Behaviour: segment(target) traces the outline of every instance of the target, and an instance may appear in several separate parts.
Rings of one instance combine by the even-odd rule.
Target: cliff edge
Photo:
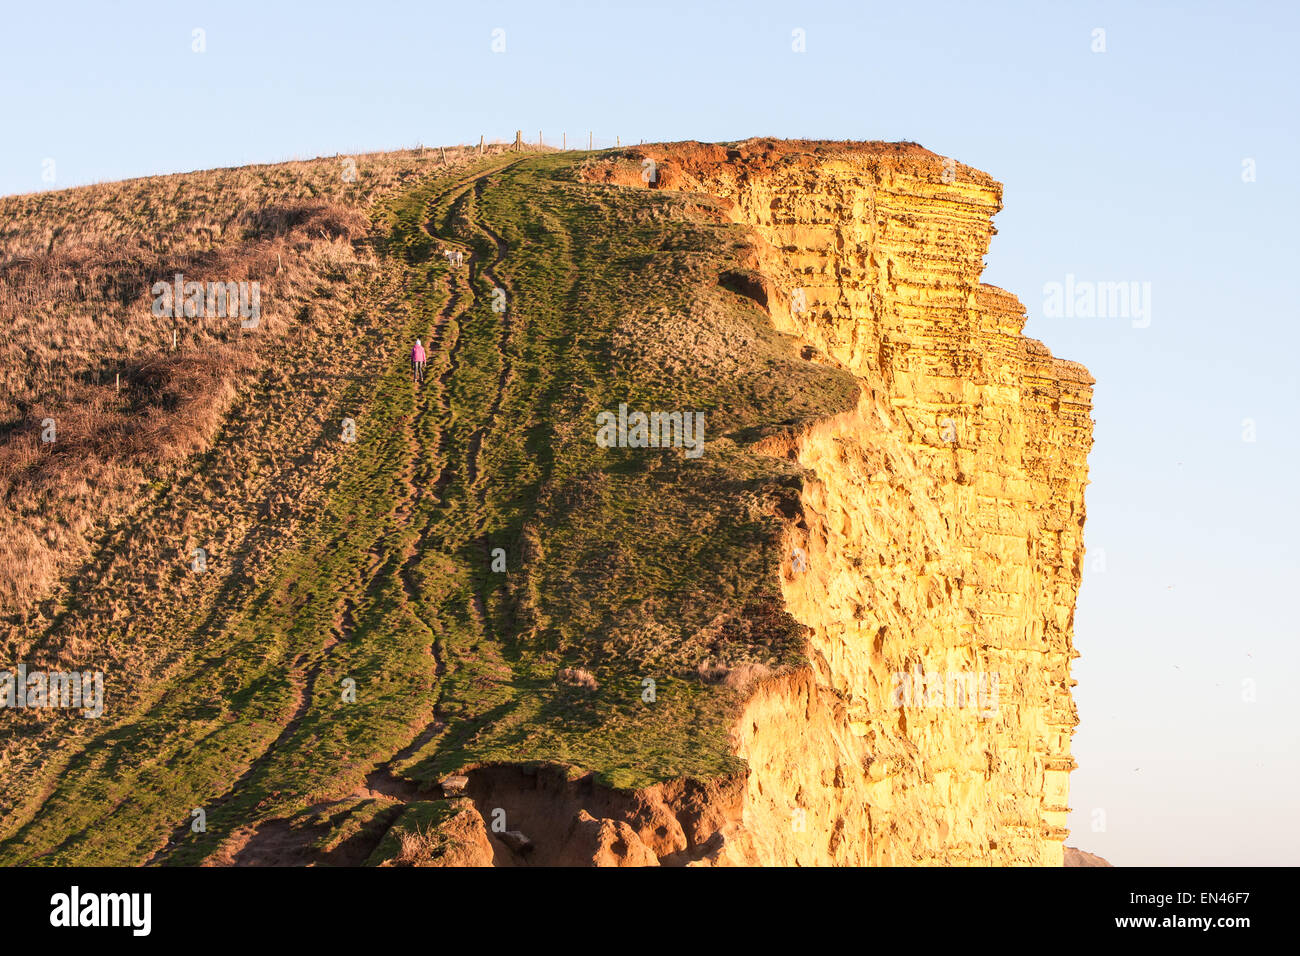
[[[1066,826],[1071,733],[1078,720],[1071,695],[1072,626],[1082,562],[1086,457],[1091,444],[1090,374],[1021,334],[1027,312],[1014,295],[979,281],[1002,191],[988,175],[910,144],[793,142],[756,139],[730,146],[685,144],[627,150],[625,162],[592,166],[590,179],[629,182],[632,171],[657,188],[706,192],[723,200],[732,219],[755,232],[750,284],[775,323],[850,370],[862,386],[857,409],[770,442],[768,449],[808,469],[799,516],[788,523],[782,581],[787,607],[811,632],[807,669],[760,686],[735,727],[736,747],[750,766],[743,819],[725,854],[738,862],[818,864],[925,864],[1062,865]]]

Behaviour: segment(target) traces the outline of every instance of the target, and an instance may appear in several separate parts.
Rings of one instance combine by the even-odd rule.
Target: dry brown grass
[[[439,150],[356,155],[356,181],[345,182],[341,157],[157,177],[0,199],[0,508],[0,612],[22,612],[49,595],[52,583],[89,554],[96,531],[127,510],[145,484],[164,475],[167,466],[206,447],[234,396],[263,365],[268,345],[286,337],[313,336],[312,306],[330,298],[330,287],[368,260],[369,206],[388,191],[440,167]],[[152,285],[181,272],[188,281],[259,282],[262,320],[257,330],[241,331],[238,318],[160,318],[152,313]],[[462,147],[446,152],[449,163],[465,162],[474,151]],[[53,443],[41,441],[46,419],[56,424]]]
[[[427,828],[422,830],[404,831],[400,834],[400,851],[396,861],[400,865],[417,865],[428,860],[432,855],[437,843],[436,835],[432,828]]]

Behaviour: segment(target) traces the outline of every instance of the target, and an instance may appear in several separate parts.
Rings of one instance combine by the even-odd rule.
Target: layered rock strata
[[[1062,865],[1075,709],[1070,692],[1074,604],[1080,580],[1092,379],[1082,365],[1054,358],[1042,344],[1021,335],[1027,312],[1015,296],[980,281],[1002,187],[987,175],[909,144],[836,144],[751,141],[733,149],[689,144],[639,151],[632,158],[655,163],[654,186],[710,193],[756,235],[750,282],[777,324],[851,370],[863,385],[856,410],[768,443],[767,451],[793,458],[808,469],[801,519],[791,522],[782,578],[788,609],[811,630],[808,667],[761,684],[735,727],[735,745],[750,767],[743,812],[716,858],[720,863],[909,865],[913,864]]]

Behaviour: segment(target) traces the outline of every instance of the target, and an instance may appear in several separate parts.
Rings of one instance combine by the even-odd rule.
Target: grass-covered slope
[[[718,284],[742,257],[747,237],[701,198],[580,182],[574,171],[583,154],[504,154],[393,185],[372,213],[376,263],[327,295],[350,302],[348,327],[310,360],[265,371],[238,394],[213,444],[115,525],[119,543],[189,513],[188,530],[115,575],[87,576],[77,602],[32,642],[74,650],[68,667],[132,660],[106,674],[107,711],[98,721],[0,714],[19,742],[6,749],[0,863],[250,862],[258,840],[300,847],[290,861],[371,862],[387,828],[432,781],[476,763],[545,761],[570,764],[620,788],[686,775],[705,778],[739,770],[726,738],[737,694],[715,676],[741,663],[776,668],[799,659],[801,631],[782,609],[778,582],[780,518],[801,481],[793,466],[746,450],[763,431],[833,414],[852,405],[858,389],[848,374],[807,361],[752,302]],[[596,443],[597,415],[626,403],[633,412],[704,412],[704,454],[689,458],[681,448],[605,448]],[[127,586],[142,598],[106,629],[86,629],[82,608],[112,602]],[[416,336],[430,347],[428,379],[415,387],[405,358]],[[212,570],[197,576],[184,563],[189,546],[210,547]],[[464,251],[466,268],[450,268],[445,249]],[[204,810],[206,833],[191,829],[193,809]],[[232,475],[259,477],[253,496]],[[355,442],[344,441],[345,417],[355,423]]]

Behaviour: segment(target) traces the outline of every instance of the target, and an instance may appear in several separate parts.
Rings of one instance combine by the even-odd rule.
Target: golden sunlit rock
[[[1062,865],[1066,825],[1071,735],[1077,719],[1070,691],[1073,614],[1080,576],[1092,379],[1082,365],[1054,358],[1042,344],[1021,335],[1026,310],[1012,294],[980,282],[1002,188],[987,175],[909,144],[838,144],[751,140],[732,150],[692,143],[632,152],[655,162],[659,187],[710,192],[757,235],[754,256],[772,320],[852,371],[863,387],[857,409],[770,444],[772,453],[794,457],[813,473],[802,495],[803,517],[790,523],[782,580],[788,609],[812,631],[807,669],[759,684],[734,729],[736,750],[751,766],[742,823],[731,832],[717,862],[756,864],[907,864]],[[595,168],[589,178],[622,181],[616,170]]]

